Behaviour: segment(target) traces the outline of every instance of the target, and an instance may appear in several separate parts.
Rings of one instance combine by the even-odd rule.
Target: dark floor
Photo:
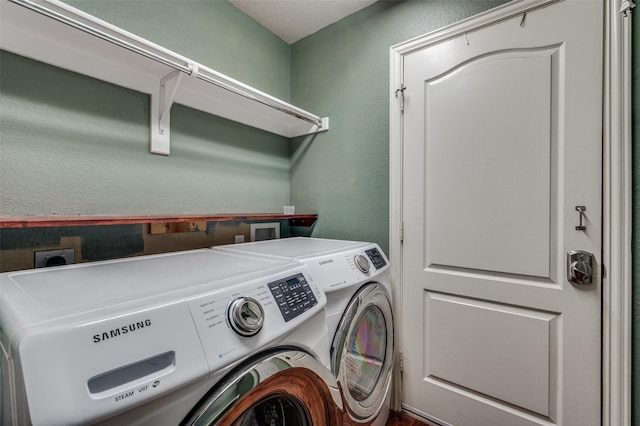
[[[386,426],[426,426],[426,424],[405,415],[401,413],[395,412],[391,412],[388,420]]]

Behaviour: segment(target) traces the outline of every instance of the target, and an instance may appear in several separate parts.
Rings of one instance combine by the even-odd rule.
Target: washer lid
[[[69,316],[75,316],[85,312],[100,311],[102,316],[108,316],[110,307],[124,304],[147,303],[144,299],[153,299],[153,304],[167,302],[202,291],[220,288],[274,271],[285,270],[293,266],[290,262],[283,259],[251,258],[239,254],[218,252],[210,249],[196,250],[130,258],[0,274],[0,318],[5,334],[11,335],[11,324],[15,323],[17,327]]]
[[[221,246],[213,248],[244,253],[300,260],[307,259],[334,254],[357,249],[372,244],[363,242],[340,240],[299,237],[294,238],[278,239],[247,243]]]
[[[331,368],[341,386],[348,411],[352,418],[359,421],[368,421],[376,416],[382,408],[390,386],[394,347],[394,334],[392,308],[386,292],[380,284],[369,284],[358,291],[351,300],[345,311],[334,338],[331,350]]]

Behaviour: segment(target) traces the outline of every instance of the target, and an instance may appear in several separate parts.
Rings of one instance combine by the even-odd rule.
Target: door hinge
[[[403,370],[403,352],[401,349],[399,352],[399,370],[402,374]]]
[[[395,96],[400,99],[400,108],[401,112],[404,112],[404,103],[405,97],[404,92],[405,94],[406,86],[403,84],[401,84],[400,88],[395,91]]]
[[[400,242],[403,242],[404,236],[404,223],[402,222],[400,222],[399,230],[399,234]]]
[[[635,5],[633,1],[627,0],[622,0],[620,4],[620,8],[619,13],[623,14],[624,18],[630,15]]]

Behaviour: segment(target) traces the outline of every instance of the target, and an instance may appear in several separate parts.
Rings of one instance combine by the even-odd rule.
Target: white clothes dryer
[[[274,259],[261,259],[206,249],[0,274],[0,379],[1,393],[0,420],[3,425],[74,425],[78,424],[195,425],[257,424],[339,425],[343,407],[338,385],[328,368],[328,332],[323,309],[327,299],[307,265]]]
[[[298,261],[309,266],[318,284],[327,295],[326,311],[328,328],[332,341],[330,352],[331,368],[340,386],[348,415],[344,422],[380,425],[385,425],[389,414],[391,379],[394,360],[394,333],[391,286],[388,260],[378,245],[373,243],[299,237],[214,247],[214,250],[255,255],[259,257]]]

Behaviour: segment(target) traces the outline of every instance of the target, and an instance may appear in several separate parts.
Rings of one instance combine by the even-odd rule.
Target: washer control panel
[[[384,257],[381,253],[377,248],[373,248],[371,249],[365,250],[365,252],[373,264],[376,269],[376,270],[380,270],[382,268],[387,265],[387,263]]]
[[[318,304],[313,292],[302,273],[296,275],[268,283],[268,286],[285,321],[287,322]]]
[[[360,247],[356,247],[340,252],[309,256],[301,260],[311,268],[315,284],[318,283],[325,292],[331,292],[363,283],[370,280],[387,279],[380,276],[388,273],[389,261],[382,250],[375,244],[361,243]]]
[[[202,294],[187,300],[209,365],[209,371],[216,372],[236,361],[276,342],[281,337],[293,331],[317,314],[321,314],[326,303],[326,297],[306,265],[292,263],[282,270],[258,278],[226,285],[217,291]],[[326,333],[326,330],[314,329],[310,333]]]

